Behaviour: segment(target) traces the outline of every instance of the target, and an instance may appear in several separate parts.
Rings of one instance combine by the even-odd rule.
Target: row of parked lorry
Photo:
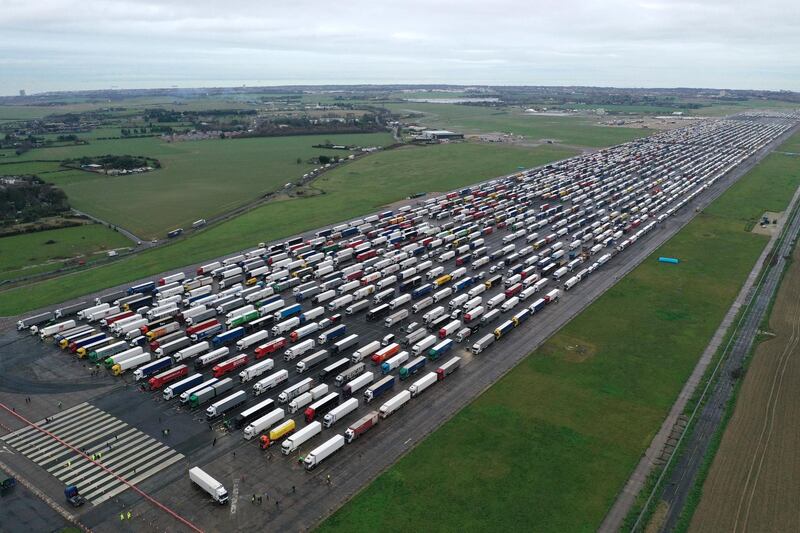
[[[762,144],[782,131],[779,126],[730,120],[706,131],[706,136],[738,139],[743,150],[701,142],[678,144],[651,138],[529,171],[316,232],[313,236],[258,247],[202,266],[190,274],[178,272],[19,322],[19,327],[57,342],[63,349],[106,366],[115,374],[132,373],[134,378],[163,393],[165,399],[204,409],[209,420],[225,419],[225,425],[268,447],[278,442],[291,453],[345,418],[357,419],[344,433],[345,442],[361,434],[359,423],[389,415],[461,364],[464,342],[476,356],[514,332],[651,231]],[[416,380],[373,412],[370,403],[407,379]],[[435,371],[424,373],[430,361],[438,361]],[[441,365],[438,360],[461,351]]]

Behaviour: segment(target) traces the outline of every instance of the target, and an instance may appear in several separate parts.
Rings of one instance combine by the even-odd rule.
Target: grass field
[[[0,238],[0,280],[10,279],[54,270],[61,267],[67,259],[83,256],[87,262],[103,257],[102,251],[131,246],[131,241],[118,233],[98,224],[86,225],[12,236]]]
[[[511,132],[517,135],[522,135],[531,140],[552,139],[561,143],[591,147],[607,146],[617,144],[648,135],[653,132],[642,129],[605,127],[596,125],[598,118],[567,116],[563,117],[524,115],[519,108],[499,108],[462,105],[408,102],[401,104],[387,104],[386,107],[397,113],[417,112],[425,115],[416,121],[426,126],[449,129],[462,133]]]
[[[20,288],[0,292],[0,316],[14,315],[122,283],[252,246],[261,241],[269,241],[368,213],[383,205],[403,199],[411,192],[426,191],[443,191],[515,171],[518,166],[535,166],[573,155],[572,151],[551,146],[532,148],[471,144],[451,144],[384,152],[347,164],[327,174],[314,184],[326,193],[308,198],[273,202],[186,239],[109,265]]]
[[[505,376],[322,524],[321,532],[375,529],[394,531],[483,530],[519,529],[521,524],[534,531],[594,531],[660,425],[683,384],[768,239],[747,231],[747,221],[768,210],[782,211],[800,181],[799,160],[772,154],[642,264]],[[666,267],[653,259],[662,255],[682,258],[679,266]],[[488,357],[502,356],[502,344],[489,352]]]
[[[800,359],[796,358],[798,340],[797,330],[800,325],[800,249],[795,247],[793,260],[780,286],[769,320],[769,329],[775,336],[760,344],[755,351],[737,396],[736,405],[704,484],[699,504],[692,518],[689,532],[744,531],[752,530],[771,531],[800,531],[800,518],[795,505],[800,495],[800,486],[797,481],[799,435],[796,424],[798,410],[800,406],[800,390],[795,385],[800,378]]]
[[[166,143],[157,138],[147,138],[93,141],[89,145],[47,148],[31,151],[18,158],[3,158],[2,163],[19,163],[0,165],[1,173],[23,172],[38,173],[42,178],[57,184],[66,192],[73,207],[125,228],[143,238],[163,237],[166,231],[178,227],[189,227],[196,219],[209,218],[240,206],[297,179],[314,167],[306,160],[321,154],[347,156],[349,152],[316,149],[311,147],[333,137],[337,143],[371,146],[391,144],[393,138],[387,133],[372,134],[235,139]],[[142,155],[158,158],[164,168],[144,174],[114,177],[74,170],[59,170],[58,162],[44,163],[39,160],[59,160],[105,154],[121,154]],[[300,157],[302,164],[295,163]]]

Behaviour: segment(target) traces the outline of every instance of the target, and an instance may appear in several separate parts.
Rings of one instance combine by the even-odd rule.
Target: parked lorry
[[[221,347],[197,358],[194,363],[195,364],[195,368],[199,370],[205,368],[214,363],[223,359],[228,356],[230,351],[227,347]]]
[[[289,419],[272,428],[267,434],[263,435],[259,438],[259,444],[261,449],[266,449],[273,444],[279,439],[287,436],[294,432],[296,428],[296,424],[293,419]]]
[[[344,385],[343,390],[343,394],[347,395],[351,395],[353,394],[362,388],[373,382],[374,376],[373,372],[366,372],[349,381]]]
[[[304,465],[307,470],[311,470],[314,468],[337,451],[344,447],[345,439],[343,435],[335,435],[307,454],[304,459]]]
[[[267,399],[261,401],[254,405],[245,409],[234,417],[227,420],[225,424],[229,430],[234,430],[242,428],[269,412],[275,409],[275,403],[273,399]]]
[[[359,401],[355,398],[350,398],[334,408],[323,417],[323,425],[325,428],[329,428],[338,421],[358,408]]]
[[[324,415],[339,404],[340,394],[336,392],[332,392],[327,394],[327,395],[311,404],[304,412],[306,423],[312,422],[316,417]]]
[[[272,369],[274,366],[274,360],[270,358],[267,358],[247,367],[239,373],[240,382],[244,383],[249,381]]]
[[[220,504],[225,504],[228,500],[228,494],[223,485],[200,468],[198,467],[194,467],[189,470],[190,480],[211,496],[214,500]]]
[[[415,374],[424,367],[427,361],[427,357],[423,355],[416,358],[400,368],[399,373],[400,380],[404,380],[411,376]]]
[[[394,387],[395,381],[395,377],[390,375],[383,378],[366,389],[364,393],[365,401],[368,403],[380,396],[388,390]]]
[[[238,391],[213,403],[206,410],[206,416],[209,421],[221,415],[246,401],[247,397],[247,393],[244,391]]]
[[[306,378],[280,393],[278,397],[278,403],[283,404],[289,402],[304,393],[310,390],[314,382],[313,378]]]
[[[383,362],[381,365],[381,371],[384,375],[389,373],[404,363],[409,359],[410,355],[408,351],[403,351]]]
[[[432,385],[436,383],[437,379],[437,374],[434,372],[429,372],[416,381],[410,386],[408,390],[412,397],[416,397]]]
[[[219,379],[215,378],[211,378],[197,385],[195,385],[184,391],[180,393],[180,402],[185,403],[189,402],[192,395],[199,391],[211,386],[220,381]]]
[[[281,408],[277,408],[251,422],[250,424],[246,426],[243,432],[243,438],[246,440],[250,440],[258,435],[263,431],[273,426],[279,422],[284,418],[285,414],[284,410]]]
[[[396,412],[411,399],[411,394],[408,390],[404,390],[399,393],[390,399],[379,408],[379,415],[384,419]]]
[[[231,378],[226,378],[221,380],[220,380],[205,388],[192,393],[189,398],[190,406],[194,408],[199,406],[206,402],[219,396],[223,393],[229,390],[235,385]]]
[[[379,420],[379,413],[376,411],[371,411],[350,425],[345,432],[344,436],[347,443],[351,443],[356,439],[365,433],[377,424]]]
[[[202,383],[203,381],[203,375],[198,373],[188,377],[186,377],[175,383],[166,387],[163,392],[163,397],[166,402],[176,396],[178,396],[185,391],[190,389]]]
[[[171,366],[173,363],[171,357],[164,357],[141,366],[134,371],[134,379],[137,381],[154,374]]]
[[[318,421],[314,421],[297,431],[282,442],[281,447],[282,454],[288,455],[295,451],[303,444],[321,432],[322,428],[322,424]]]
[[[324,362],[330,356],[328,350],[320,350],[304,358],[296,364],[296,368],[297,372],[301,374],[310,369]]]
[[[128,370],[151,361],[151,353],[142,353],[140,347],[137,353],[120,360],[114,364],[111,369],[114,375],[119,375]]]
[[[256,382],[253,387],[254,394],[257,396],[267,391],[288,380],[288,370],[282,369]]]
[[[178,365],[165,371],[155,375],[148,380],[149,388],[152,390],[158,390],[163,386],[184,377],[188,375],[189,369],[187,365],[183,364],[182,365]]]

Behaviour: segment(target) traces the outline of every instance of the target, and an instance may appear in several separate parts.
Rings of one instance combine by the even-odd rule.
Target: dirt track
[[[800,432],[796,426],[800,411],[800,388],[796,385],[800,378],[800,271],[800,251],[794,250],[792,263],[779,290],[770,320],[770,330],[777,335],[757,348],[741,388],[734,413],[729,423],[703,488],[703,496],[691,522],[690,532],[800,531],[800,514],[797,509],[800,490],[797,474],[800,463]]]

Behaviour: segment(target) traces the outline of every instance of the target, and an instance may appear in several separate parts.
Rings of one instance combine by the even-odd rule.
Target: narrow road
[[[73,212],[77,214],[88,218],[111,229],[119,232],[137,245],[142,244],[137,248],[142,249],[154,246],[154,244],[147,240],[137,236],[128,230],[124,228],[110,223],[97,217],[85,212],[83,212],[73,208]]]

